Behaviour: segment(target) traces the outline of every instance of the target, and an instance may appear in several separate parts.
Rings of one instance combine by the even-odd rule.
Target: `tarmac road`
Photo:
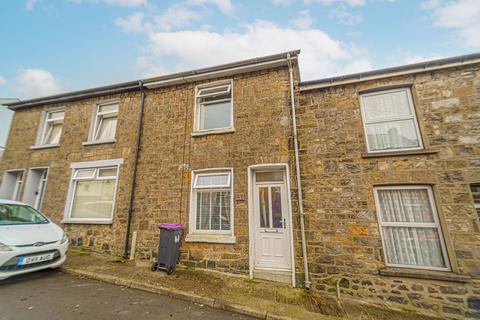
[[[117,320],[126,319],[142,320],[147,319],[226,319],[247,320],[252,318],[187,302],[156,294],[122,287],[91,280],[79,278],[56,270],[45,270],[7,279],[0,282],[0,320],[14,320],[33,319],[38,320],[75,319],[113,319]]]

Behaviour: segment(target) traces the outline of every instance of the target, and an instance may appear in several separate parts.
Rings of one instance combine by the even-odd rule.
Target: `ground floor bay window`
[[[231,243],[235,241],[233,234],[233,223],[232,218],[233,214],[232,169],[221,169],[217,170],[204,170],[192,172],[191,201],[189,223],[189,233],[186,241],[210,242]]]
[[[107,160],[90,162],[76,163],[72,164],[72,174],[65,212],[64,222],[75,223],[111,223],[113,219],[113,214],[116,194],[119,166],[121,163],[121,159]]]
[[[431,187],[427,186],[388,186],[388,187],[375,187],[375,198],[385,257],[385,262],[387,266],[448,271],[450,268],[439,220],[435,205]]]

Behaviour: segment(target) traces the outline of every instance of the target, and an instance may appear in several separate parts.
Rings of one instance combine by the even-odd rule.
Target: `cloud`
[[[408,56],[403,60],[402,64],[411,64],[428,61],[433,60],[441,59],[444,58],[443,56],[439,55],[434,55],[426,57],[425,56],[417,55],[411,55],[413,56]]]
[[[337,41],[321,30],[312,28],[302,29],[291,27],[283,27],[268,21],[258,21],[251,24],[246,25],[242,31],[233,32],[226,30],[222,32],[217,32],[206,30],[160,31],[148,31],[148,48],[146,53],[137,60],[137,65],[146,68],[148,75],[152,75],[152,70],[166,73],[214,65],[301,48],[300,63],[302,71],[302,78],[309,79],[369,70],[371,66],[364,53],[359,49]]]
[[[22,69],[17,73],[16,80],[16,90],[21,96],[28,97],[38,97],[45,96],[53,94],[60,92],[61,88],[57,81],[51,73],[46,70],[42,69]]]
[[[152,16],[153,22],[146,22],[145,15],[143,12],[137,12],[126,18],[120,18],[116,19],[115,24],[121,28],[124,32],[131,33],[162,31],[170,31],[176,28],[183,28],[189,26],[191,23],[200,19],[200,15],[193,11],[178,5],[173,5],[166,10],[163,14],[153,17]]]
[[[33,10],[34,7],[37,1],[38,0],[27,0],[25,4],[25,9],[29,11]]]
[[[3,85],[7,83],[7,81],[1,74],[0,76],[0,85]]]
[[[137,7],[142,5],[146,5],[148,4],[148,0],[68,0],[71,2],[75,2],[73,3],[79,4],[83,2],[102,2],[111,5],[115,5],[127,7]]]
[[[291,5],[293,0],[272,0],[272,4],[273,4],[277,6],[281,6],[286,7],[290,5]]]
[[[342,5],[332,11],[331,16],[338,20],[340,22],[346,25],[353,26],[358,24],[362,22],[363,20],[362,16],[354,13],[348,10]]]
[[[423,2],[422,7],[423,8],[431,11],[433,21],[435,26],[454,29],[458,34],[462,40],[462,45],[469,47],[476,47],[480,46],[480,1],[476,0],[460,0],[450,1],[446,3],[440,0],[431,0]]]
[[[224,13],[229,14],[233,13],[235,9],[235,7],[230,0],[188,0],[188,3],[192,5],[209,5],[207,4],[215,5],[220,10]]]
[[[367,1],[365,0],[304,0],[305,5],[316,4],[320,4],[325,6],[338,5],[347,5],[353,7],[360,7],[365,5]]]
[[[290,24],[295,27],[299,29],[306,29],[310,28],[314,21],[310,14],[308,10],[303,10],[298,17],[292,20],[290,20]]]
[[[126,18],[120,18],[116,19],[115,24],[121,28],[124,32],[131,33],[143,32],[146,31],[146,26],[145,26],[143,21],[144,17],[144,13],[142,12],[137,12]]]

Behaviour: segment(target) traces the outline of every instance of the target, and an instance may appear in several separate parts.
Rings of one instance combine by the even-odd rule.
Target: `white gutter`
[[[293,65],[291,61],[290,54],[287,54],[287,60],[289,69],[290,89],[291,100],[292,120],[293,131],[294,145],[294,156],[295,166],[297,185],[298,203],[300,216],[301,238],[303,261],[304,267],[305,287],[308,291],[310,289],[311,283],[309,280],[308,264],[306,242],[305,229],[303,201],[301,178],[299,160],[298,139],[296,121],[295,99],[294,90],[294,84]]]
[[[150,89],[155,88],[195,81],[214,78],[219,77],[227,76],[240,73],[251,72],[261,70],[267,68],[273,68],[279,66],[284,66],[286,63],[288,58],[282,58],[276,60],[258,63],[249,65],[234,67],[222,70],[213,71],[209,72],[190,75],[174,78],[150,82],[144,82],[144,86]]]
[[[301,92],[331,87],[357,83],[366,81],[373,80],[381,79],[391,77],[407,75],[438,70],[443,69],[469,65],[476,64],[480,63],[480,59],[470,60],[471,61],[457,62],[451,63],[439,66],[425,67],[420,67],[407,70],[402,70],[390,72],[380,73],[381,69],[378,74],[363,76],[360,73],[357,78],[353,78],[342,80],[340,76],[337,80],[327,81],[316,84],[305,84],[300,86],[299,91]]]

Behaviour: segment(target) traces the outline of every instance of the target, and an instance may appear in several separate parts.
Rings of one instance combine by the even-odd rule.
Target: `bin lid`
[[[181,224],[159,224],[158,227],[162,229],[176,230],[183,229],[183,225]]]

